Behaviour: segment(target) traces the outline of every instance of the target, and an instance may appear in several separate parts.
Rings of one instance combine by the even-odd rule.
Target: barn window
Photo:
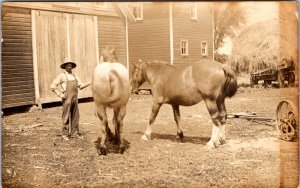
[[[129,6],[131,11],[133,15],[136,19],[137,20],[143,20],[143,6],[140,4],[136,4],[138,5],[131,5]]]
[[[198,19],[197,10],[197,2],[192,2],[191,5],[191,19],[197,20]]]
[[[206,41],[202,41],[201,44],[201,55],[203,56],[207,56],[208,54],[208,53],[207,50],[208,52],[207,47],[207,42]]]
[[[181,42],[181,55],[186,56],[188,55],[188,41],[186,40],[181,40],[180,44]]]

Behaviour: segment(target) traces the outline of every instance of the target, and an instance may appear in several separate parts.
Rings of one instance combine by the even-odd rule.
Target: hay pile
[[[229,60],[232,66],[237,73],[244,72],[251,72],[267,68],[276,69],[277,65],[282,63],[283,59],[296,62],[295,65],[298,66],[298,36],[297,23],[289,21],[285,21],[281,19],[272,19],[267,21],[261,22],[250,26],[241,32],[241,34],[237,37],[233,43],[232,54]]]

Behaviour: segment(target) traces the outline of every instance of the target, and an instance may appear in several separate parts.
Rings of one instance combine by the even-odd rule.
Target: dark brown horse
[[[183,138],[183,133],[180,124],[180,114],[179,105],[188,106],[194,105],[204,100],[213,122],[212,136],[207,145],[213,148],[225,143],[225,124],[227,116],[226,108],[224,103],[226,97],[232,97],[237,92],[237,81],[233,72],[229,67],[223,66],[219,63],[214,61],[205,59],[183,68],[176,67],[172,65],[166,64],[160,61],[156,62],[144,62],[140,60],[134,66],[132,73],[131,85],[133,90],[137,90],[140,85],[146,81],[150,83],[152,87],[153,102],[151,116],[145,133],[142,137],[143,140],[147,140],[151,139],[151,128],[162,104],[168,104],[172,105],[175,120],[177,127],[177,137],[181,139]]]

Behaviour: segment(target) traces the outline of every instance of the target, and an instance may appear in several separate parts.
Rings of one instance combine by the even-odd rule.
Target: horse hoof
[[[184,138],[183,132],[179,132],[181,133],[177,133],[177,138],[182,139]]]
[[[206,144],[209,149],[213,149],[217,148],[216,144],[212,142],[209,142]]]
[[[184,137],[181,137],[177,135],[176,138],[177,141],[180,142],[184,142]]]
[[[221,145],[225,144],[226,143],[225,139],[221,138],[220,137],[219,141]]]
[[[106,147],[101,146],[100,148],[100,152],[99,155],[106,155],[107,153]]]
[[[113,142],[115,146],[116,145],[119,145],[119,139],[117,138],[115,138]]]
[[[140,138],[144,141],[149,141],[150,139],[150,135],[145,134]]]
[[[125,146],[120,146],[118,152],[118,153],[123,154],[125,150]]]

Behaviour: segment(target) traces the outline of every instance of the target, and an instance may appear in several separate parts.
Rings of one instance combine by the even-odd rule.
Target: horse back
[[[127,103],[130,95],[129,76],[128,72],[124,65],[117,63],[110,63],[104,62],[97,65],[94,71],[92,85],[92,91],[95,102],[110,107],[119,106]]]
[[[226,80],[226,77],[223,69],[220,63],[216,62],[212,60],[207,60],[205,59],[200,61],[192,63],[192,71],[193,79],[200,93],[204,96],[208,96],[214,98],[219,96],[222,91],[224,85]]]
[[[194,82],[192,78],[192,66],[185,67],[181,67],[169,66],[162,65],[162,69],[155,71],[156,77],[152,83],[152,87],[154,95],[155,100],[163,100],[160,102],[171,104],[176,104],[181,105],[188,106],[196,104],[202,100],[202,98],[198,91]]]

